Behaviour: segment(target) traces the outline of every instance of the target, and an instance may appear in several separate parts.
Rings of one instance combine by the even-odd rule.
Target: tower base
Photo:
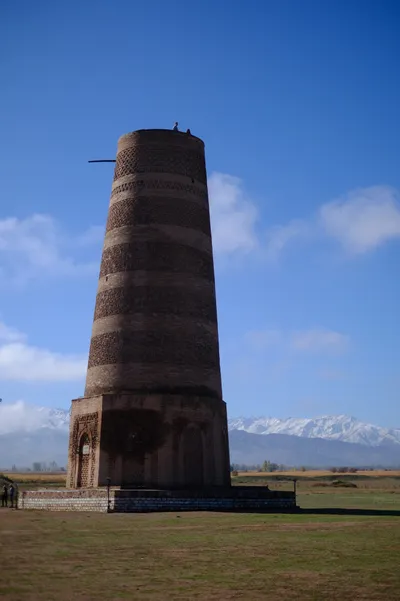
[[[128,490],[99,488],[95,489],[70,490],[62,489],[23,491],[18,500],[18,508],[53,511],[85,511],[119,513],[171,512],[202,511],[227,512],[251,512],[255,513],[288,511],[293,512],[299,509],[296,503],[296,492],[269,490],[259,486],[249,487],[236,486],[223,489],[183,490]]]
[[[137,394],[128,391],[72,400],[67,481],[67,489],[81,489],[109,486],[130,489],[136,488],[181,490],[230,486],[230,476],[226,405],[222,400],[201,396],[165,394]]]

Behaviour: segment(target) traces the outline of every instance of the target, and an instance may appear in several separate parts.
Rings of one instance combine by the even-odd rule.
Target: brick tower
[[[67,487],[73,488],[105,486],[108,478],[112,486],[156,488],[224,487],[230,484],[226,406],[222,398],[214,272],[204,149],[204,143],[198,138],[184,133],[167,130],[140,130],[121,137],[119,141],[100,270],[84,398],[72,400]]]

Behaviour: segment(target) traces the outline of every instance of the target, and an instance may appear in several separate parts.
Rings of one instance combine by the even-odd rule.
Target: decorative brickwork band
[[[202,291],[201,296],[197,290],[187,289],[180,286],[171,287],[147,286],[128,286],[122,287],[117,287],[102,291],[97,296],[94,320],[114,315],[118,316],[140,313],[148,320],[153,314],[164,315],[175,315],[208,321],[215,324],[217,320],[214,286],[210,286]]]
[[[126,271],[143,270],[160,272],[165,271],[176,273],[178,278],[180,274],[195,274],[210,281],[214,281],[214,271],[212,254],[207,254],[191,247],[172,242],[148,242],[135,240],[131,243],[126,243],[106,248],[103,253],[100,271],[100,277],[106,276],[111,273]]]
[[[121,201],[110,206],[106,229],[107,232],[111,230],[129,225],[141,226],[144,225],[173,225],[197,230],[211,237],[209,213],[206,208],[188,200],[174,198],[167,201],[159,197],[141,196],[136,198],[128,198]]]
[[[133,173],[164,173],[177,174],[189,177],[192,181],[197,180],[202,183],[206,183],[206,172],[204,155],[190,149],[184,150],[167,145],[162,147],[141,145],[136,147],[124,149],[117,154],[117,158],[114,176],[114,180]]]
[[[111,381],[113,385],[113,391],[117,393],[128,391],[133,394],[174,394],[185,395],[189,399],[197,397],[206,398],[221,402],[221,382],[219,372],[211,369],[206,371],[203,367],[200,371],[197,367],[171,365],[164,363],[160,364],[148,363],[120,363],[93,367],[88,370],[85,391],[85,397],[91,397],[101,394]],[[201,379],[198,375],[201,371]]]
[[[184,193],[190,198],[194,197],[207,207],[208,205],[208,197],[207,190],[205,186],[200,187],[190,183],[182,183],[182,182],[158,179],[144,179],[140,178],[114,186],[111,195],[112,200],[120,194],[128,192],[132,192],[136,195],[143,194],[149,194],[156,191],[169,192],[173,191],[176,192]]]
[[[118,331],[93,337],[91,341],[90,351],[89,368],[109,364],[140,363],[166,363],[178,366],[198,366],[198,368],[219,369],[219,356],[216,350],[216,339],[205,331],[201,330],[201,338],[188,337],[182,332],[170,333],[148,330],[150,331],[136,331],[132,337],[131,332]]]

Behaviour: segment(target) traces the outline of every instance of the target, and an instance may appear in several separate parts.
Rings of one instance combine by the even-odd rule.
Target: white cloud
[[[86,232],[85,232],[76,239],[75,243],[81,246],[85,246],[89,245],[102,243],[104,238],[105,232],[105,226],[90,226]]]
[[[29,345],[25,335],[5,325],[0,322],[0,380],[29,381],[62,381],[79,380],[85,376],[87,365],[87,358],[83,356],[61,354],[44,349]]]
[[[283,249],[294,240],[297,239],[308,236],[311,231],[309,224],[302,220],[292,220],[287,225],[281,226],[274,226],[267,233],[267,254],[268,258],[273,260],[277,258]]]
[[[104,226],[92,226],[78,235],[71,236],[64,232],[52,216],[40,214],[34,214],[22,219],[12,217],[0,219],[0,286],[13,284],[22,285],[32,280],[46,276],[69,277],[97,273],[100,259],[87,261],[89,246],[100,245],[104,236]],[[238,178],[226,174],[212,173],[209,179],[209,186],[213,236],[213,243],[216,254],[248,253],[256,248],[258,243],[255,227],[257,216],[256,208],[244,191],[242,181]]]
[[[288,246],[293,242],[302,238],[322,237],[333,239],[350,255],[366,253],[396,238],[400,238],[400,207],[398,193],[394,188],[387,186],[376,186],[357,189],[333,201],[322,205],[315,215],[303,220],[294,220],[285,225],[275,227],[270,230],[267,241],[267,253],[271,258],[275,258]]]
[[[4,323],[0,322],[0,343],[3,342],[9,343],[18,342],[25,339],[25,335],[13,328],[8,327]]]
[[[247,196],[244,190],[242,181],[238,178],[230,175],[215,172],[209,177],[208,182],[210,199],[211,221],[213,237],[213,246],[216,253],[227,254],[238,252],[248,252],[253,250],[259,245],[255,228],[257,217],[257,211],[255,206]]]
[[[387,186],[376,186],[353,191],[339,199],[322,206],[319,213],[319,222],[327,235],[333,237],[350,253],[359,254],[372,250],[396,237],[400,237],[400,210],[397,191]]]
[[[291,348],[298,351],[321,352],[327,351],[330,352],[341,352],[347,349],[349,342],[348,336],[335,331],[324,329],[310,329],[312,330],[297,331],[292,333],[290,341]]]
[[[329,238],[334,240],[347,252],[354,255],[368,252],[393,239],[400,238],[400,208],[398,191],[388,186],[377,186],[357,189],[333,201],[322,205],[315,214],[305,219],[294,219],[285,224],[271,227],[266,233],[265,243],[259,241],[256,231],[258,215],[255,205],[245,194],[242,181],[230,175],[218,173],[213,173],[209,179],[209,186],[214,248],[217,253],[249,252],[259,247],[264,249],[268,258],[273,260],[277,258],[283,250],[295,241],[316,238]]]
[[[245,192],[242,180],[231,175],[214,172],[208,179],[209,189],[213,244],[216,255],[245,255],[257,249],[264,251],[269,259],[275,259],[291,244],[297,240],[321,236],[335,240],[347,251],[352,254],[364,253],[400,236],[400,207],[396,190],[387,186],[378,186],[356,190],[336,200],[322,205],[315,215],[308,218],[291,220],[287,224],[272,226],[262,242],[257,234],[258,212],[254,203]],[[104,226],[92,226],[80,234],[73,236],[66,235],[51,216],[35,214],[23,219],[12,217],[0,220],[0,284],[23,284],[30,280],[48,276],[69,277],[97,273],[99,260],[87,260],[87,254],[91,246],[100,245],[104,235]]]
[[[68,431],[69,421],[69,414],[62,410],[58,410],[29,404],[21,400],[10,402],[4,402],[0,403],[0,434],[6,434],[37,431],[44,427],[66,432]]]
[[[42,427],[43,423],[43,418],[36,408],[28,405],[22,401],[17,401],[13,403],[0,403],[0,434],[24,431],[33,431]]]
[[[282,341],[282,334],[279,330],[273,329],[267,329],[265,330],[254,330],[250,331],[245,334],[245,340],[250,346],[256,350],[262,350],[266,348],[271,346],[275,346]]]
[[[260,330],[256,330],[250,331],[245,334],[245,341],[256,351],[262,351],[271,347],[275,347],[274,353],[278,346],[283,350],[290,350],[312,352],[341,352],[347,349],[349,344],[349,337],[341,333],[332,330],[320,328],[321,329],[313,329],[292,331],[286,332],[274,329]]]
[[[59,276],[70,276],[94,273],[99,266],[92,262],[78,261],[72,257],[76,240],[64,236],[53,217],[46,215],[35,214],[24,219],[13,217],[0,220],[0,274],[7,285],[11,283],[22,284],[32,279],[38,278],[44,275]],[[93,238],[93,233],[88,236]]]

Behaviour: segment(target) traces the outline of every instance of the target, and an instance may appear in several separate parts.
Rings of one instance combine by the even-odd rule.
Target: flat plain
[[[298,477],[298,502],[303,510],[295,514],[239,514],[197,513],[133,514],[53,513],[0,509],[0,543],[1,547],[0,594],[1,601],[65,601],[69,600],[88,601],[127,599],[156,601],[200,599],[206,601],[240,599],[252,600],[279,599],[303,601],[332,600],[398,601],[400,597],[400,474],[392,472],[341,475],[318,472],[292,475]],[[287,487],[281,473],[274,476],[239,474],[238,482],[257,477],[260,486],[268,481],[270,488]],[[39,486],[60,485],[60,476],[45,479],[44,474]],[[357,487],[331,486],[332,479],[340,479]],[[21,488],[32,484],[32,474],[25,484],[20,476]]]

